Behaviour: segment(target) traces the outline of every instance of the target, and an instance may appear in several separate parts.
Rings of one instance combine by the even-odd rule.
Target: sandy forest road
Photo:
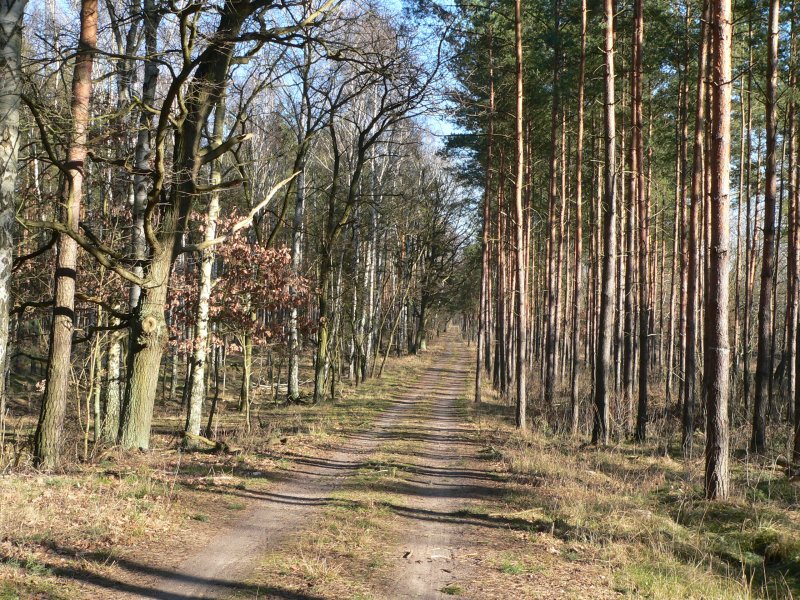
[[[608,597],[608,589],[592,589],[590,595],[575,594],[568,584],[556,591],[550,574],[566,580],[579,575],[577,565],[547,554],[553,543],[549,533],[539,538],[528,522],[492,514],[495,506],[516,489],[513,483],[480,455],[483,450],[478,435],[457,402],[464,394],[472,375],[473,347],[467,347],[454,330],[444,335],[417,381],[396,393],[393,402],[368,431],[355,433],[339,451],[320,457],[294,457],[283,480],[264,491],[251,492],[255,501],[238,522],[220,532],[210,543],[176,568],[151,569],[147,578],[136,577],[136,585],[122,586],[118,598],[157,598],[179,600],[194,598],[265,598],[307,600],[350,598],[388,599],[494,598],[525,598]],[[263,572],[264,557],[279,555],[296,564],[303,560],[297,550],[298,540],[324,527],[326,511],[346,503],[372,511],[381,532],[378,541],[361,550],[380,558],[378,570],[361,573],[355,564],[338,564],[338,592],[280,571]],[[498,569],[499,561],[511,551],[541,566],[541,575],[506,576]],[[377,465],[399,473],[374,480],[362,477]],[[376,507],[365,508],[364,494],[381,495]],[[327,555],[324,559],[335,565],[341,557]]]
[[[303,529],[318,509],[329,502],[329,495],[345,480],[356,473],[360,466],[367,462],[380,442],[406,414],[412,404],[401,399],[381,415],[371,431],[352,436],[345,446],[324,459],[309,459],[296,461],[288,470],[285,482],[266,492],[254,492],[259,501],[238,523],[218,536],[206,547],[184,562],[174,572],[165,572],[152,584],[152,593],[131,597],[176,600],[192,598],[223,598],[235,592],[248,592],[248,586],[242,583],[248,576],[254,564],[265,551],[282,547],[287,539]],[[293,593],[267,587],[259,587],[249,591],[261,598],[301,598]]]
[[[415,484],[422,492],[411,495],[395,511],[408,521],[408,538],[402,542],[403,551],[398,560],[394,590],[385,590],[391,598],[430,598],[447,597],[438,592],[457,571],[452,540],[458,538],[458,525],[436,517],[459,509],[453,504],[470,493],[474,477],[483,478],[487,475],[465,472],[451,464],[459,461],[464,449],[459,442],[455,401],[463,392],[470,374],[471,354],[455,333],[447,335],[440,359],[423,373],[410,392],[404,392],[368,431],[353,435],[344,447],[326,458],[299,461],[290,467],[287,479],[268,492],[259,492],[257,503],[240,521],[219,535],[208,545],[173,571],[163,570],[150,584],[122,597],[179,600],[191,598],[221,598],[234,593],[271,598],[301,598],[295,592],[260,585],[255,589],[243,583],[262,554],[272,549],[279,548],[291,537],[304,528],[320,508],[329,502],[331,493],[346,482],[367,462],[381,443],[398,437],[418,439],[420,444],[419,460],[412,467],[415,471]]]

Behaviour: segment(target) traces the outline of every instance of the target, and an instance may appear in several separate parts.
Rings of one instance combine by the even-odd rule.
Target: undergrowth
[[[519,526],[527,522],[533,530],[548,531],[565,542],[585,544],[593,560],[610,563],[614,571],[614,588],[625,596],[655,598],[792,598],[800,595],[800,483],[789,479],[775,462],[746,456],[732,459],[732,498],[725,503],[704,500],[702,455],[690,460],[664,452],[664,439],[641,445],[620,441],[606,448],[596,448],[580,440],[540,428],[523,434],[512,428],[512,408],[486,392],[487,401],[472,412],[484,446],[480,457],[511,475],[516,487],[499,502],[502,514],[515,517]],[[517,568],[510,562],[504,569]]]

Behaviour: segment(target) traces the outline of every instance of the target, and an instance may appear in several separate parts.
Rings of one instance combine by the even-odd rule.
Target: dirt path
[[[450,467],[460,452],[456,443],[457,425],[454,402],[463,391],[468,374],[469,354],[453,333],[453,344],[446,344],[451,350],[442,353],[442,360],[422,374],[419,382],[411,392],[403,393],[369,430],[352,436],[344,447],[323,459],[297,459],[288,469],[286,480],[268,491],[257,493],[258,501],[239,521],[216,537],[211,543],[173,570],[165,570],[150,584],[147,593],[128,594],[127,598],[161,598],[171,600],[194,598],[220,598],[236,593],[248,595],[251,588],[243,583],[263,553],[282,547],[287,540],[302,530],[320,509],[330,502],[330,494],[349,480],[370,458],[381,444],[398,436],[399,428],[417,427],[419,438],[425,450],[419,455],[431,457],[418,462],[420,482],[426,492],[419,502],[409,502],[408,511],[434,514],[452,509],[452,503],[462,496],[471,480]],[[414,533],[404,544],[407,553],[392,596],[407,598],[436,598],[449,573],[440,568],[442,562],[451,562],[455,551],[451,544],[456,528],[437,520],[415,522]],[[281,591],[260,587],[260,597],[294,597]]]
[[[283,475],[286,481],[267,491],[253,492],[257,502],[241,520],[215,538],[211,543],[172,571],[163,572],[152,584],[152,590],[147,594],[132,595],[127,597],[178,600],[193,598],[223,598],[235,592],[248,593],[250,587],[243,584],[256,561],[268,550],[281,547],[287,539],[302,530],[318,509],[328,503],[330,493],[355,473],[369,458],[379,444],[407,414],[414,404],[400,399],[381,415],[371,431],[352,436],[344,447],[323,459],[306,458],[294,460]],[[260,589],[260,598],[271,597],[269,587]],[[295,597],[281,593],[278,598]]]
[[[407,468],[415,475],[411,481],[414,487],[404,494],[395,510],[407,523],[408,534],[402,542],[403,558],[397,561],[394,588],[390,592],[394,598],[432,599],[450,597],[441,590],[448,590],[451,594],[461,589],[457,582],[467,579],[473,569],[474,548],[465,545],[464,526],[456,517],[468,504],[470,498],[482,495],[485,480],[497,480],[493,474],[464,467],[467,458],[475,453],[474,443],[455,402],[463,393],[468,378],[471,355],[463,344],[454,340],[450,351],[437,366],[424,375],[420,383],[421,394],[415,402],[412,419],[404,428],[415,430],[422,444]]]
[[[391,581],[375,596],[393,600],[438,600],[455,597],[486,600],[521,598],[555,599],[584,598],[596,600],[620,597],[609,585],[609,569],[595,560],[581,557],[581,552],[571,540],[555,535],[556,525],[538,511],[519,513],[508,512],[509,499],[521,495],[535,499],[538,493],[536,489],[515,479],[493,459],[494,449],[486,447],[471,415],[477,411],[457,403],[472,375],[473,350],[454,335],[436,365],[423,375],[419,384],[420,394],[402,426],[400,436],[418,443],[407,443],[395,459],[404,462],[405,480],[393,490],[396,495],[391,508],[400,524],[395,528],[405,532],[393,556]]]
[[[437,600],[452,597],[489,599],[519,597],[556,598],[613,597],[596,564],[563,559],[564,541],[553,537],[551,525],[495,514],[507,495],[521,490],[495,463],[486,460],[478,432],[459,402],[471,377],[473,349],[465,345],[454,330],[442,337],[417,382],[396,390],[393,402],[368,431],[354,434],[337,452],[318,457],[292,456],[280,484],[248,494],[256,501],[245,515],[177,568],[158,571],[158,577],[123,597],[180,600],[191,598],[266,598],[308,600],[348,598]],[[368,522],[372,538],[326,549],[312,540],[330,529],[337,510],[340,521],[332,530],[344,537],[342,527],[358,528],[358,521]],[[321,563],[332,566],[334,580],[302,573],[309,552],[318,552]],[[270,560],[275,557],[283,566],[275,567]]]

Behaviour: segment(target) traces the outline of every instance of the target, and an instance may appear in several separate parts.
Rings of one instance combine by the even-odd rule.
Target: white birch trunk
[[[7,350],[9,339],[9,311],[11,307],[10,284],[14,245],[14,224],[16,183],[18,171],[20,85],[21,79],[20,65],[21,61],[22,21],[27,0],[0,0],[0,170],[0,244],[0,421],[5,417],[5,386],[7,366]]]
[[[206,396],[206,368],[208,349],[210,301],[212,286],[212,271],[215,255],[212,244],[202,250],[199,279],[198,303],[194,329],[192,364],[190,383],[190,393],[186,426],[186,432],[196,436],[200,434],[203,404]],[[210,196],[203,242],[209,243],[216,238],[217,224],[220,210],[219,191],[212,191]],[[224,131],[225,101],[224,97],[218,102],[215,112],[213,142],[215,146],[221,144]],[[210,182],[212,187],[220,184],[222,177],[221,167],[218,160],[212,164]]]

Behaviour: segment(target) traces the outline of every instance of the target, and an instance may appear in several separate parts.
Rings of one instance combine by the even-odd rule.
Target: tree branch
[[[274,186],[263,200],[251,210],[245,218],[234,225],[228,234],[197,244],[183,246],[179,252],[197,252],[224,242],[233,235],[240,230],[251,225],[255,216],[268,204],[279,190],[299,175],[299,171],[294,173]]]

